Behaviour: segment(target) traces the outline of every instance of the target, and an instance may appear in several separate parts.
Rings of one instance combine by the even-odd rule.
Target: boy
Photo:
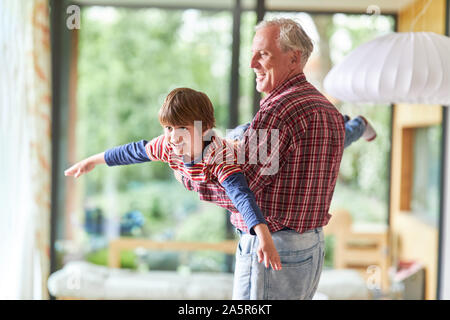
[[[168,163],[173,170],[181,175],[194,181],[213,183],[224,188],[235,208],[227,208],[234,214],[242,214],[245,226],[239,225],[235,227],[258,236],[259,243],[258,256],[258,262],[264,262],[266,268],[270,266],[275,270],[281,270],[281,263],[266,222],[253,194],[249,188],[245,177],[236,161],[236,153],[231,143],[214,135],[206,142],[204,137],[214,133],[210,130],[215,126],[214,111],[212,104],[206,94],[187,88],[178,88],[169,93],[159,113],[159,120],[164,129],[164,134],[148,142],[144,140],[113,148],[83,160],[74,165],[65,171],[65,175],[77,177],[92,170],[96,165],[105,163],[110,166],[153,161],[162,161]],[[210,199],[217,204],[220,199]]]

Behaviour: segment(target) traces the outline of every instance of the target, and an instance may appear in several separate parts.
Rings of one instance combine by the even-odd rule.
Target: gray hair
[[[300,50],[301,52],[302,68],[305,65],[311,54],[313,50],[313,43],[302,27],[299,23],[291,19],[283,18],[277,18],[269,20],[264,20],[257,24],[254,31],[268,27],[273,26],[278,26],[280,31],[279,38],[279,43],[280,49],[284,52],[291,50]]]

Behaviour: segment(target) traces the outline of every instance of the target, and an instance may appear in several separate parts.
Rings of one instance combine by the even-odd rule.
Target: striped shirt
[[[214,135],[211,139],[211,141],[203,151],[203,159],[195,160],[190,163],[184,163],[182,155],[178,155],[174,153],[171,146],[163,134],[149,141],[145,147],[146,152],[150,160],[155,161],[167,162],[172,169],[178,171],[185,177],[199,183],[210,182],[222,188],[221,184],[231,175],[242,171],[236,160],[238,154],[231,143]]]
[[[199,185],[208,185],[226,195],[226,208],[235,214],[239,213],[242,224],[241,229],[254,235],[255,233],[253,227],[258,224],[266,222],[252,192],[248,186],[247,180],[243,174],[241,168],[237,162],[237,150],[234,143],[226,141],[215,135],[212,136],[210,141],[205,142],[202,157],[188,163],[184,162],[183,156],[174,153],[172,147],[164,135],[152,139],[149,143],[145,140],[130,143],[112,148],[105,151],[104,159],[108,166],[124,165],[154,161],[167,162],[172,169],[181,173],[182,177]],[[219,199],[212,197],[204,197],[200,195],[199,199],[219,203]]]
[[[307,81],[304,74],[301,73],[284,82],[260,102],[260,107],[242,141],[239,152],[245,153],[245,160],[242,169],[261,209],[271,232],[289,228],[301,233],[327,224],[331,216],[328,212],[336,182],[343,151],[345,134],[343,117],[333,105],[313,86]],[[230,220],[236,227],[245,231],[245,226],[241,215],[230,208],[231,202],[223,191],[211,184],[198,182],[191,179],[183,179],[184,184],[188,189],[197,191],[202,199],[212,201],[233,212]],[[262,160],[258,158],[261,150],[265,150],[265,156]]]

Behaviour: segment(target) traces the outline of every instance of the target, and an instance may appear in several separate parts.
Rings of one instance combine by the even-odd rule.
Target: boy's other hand
[[[272,240],[272,242],[270,243],[260,243],[260,244],[257,251],[258,259],[258,263],[264,262],[265,267],[267,268],[272,267],[272,269],[277,271],[282,269],[281,262],[279,255]]]
[[[281,270],[282,268],[281,261],[277,250],[274,243],[270,232],[266,224],[260,223],[253,228],[258,236],[259,244],[257,251],[258,261],[259,263],[264,262],[265,267],[269,269],[269,264],[273,270]]]

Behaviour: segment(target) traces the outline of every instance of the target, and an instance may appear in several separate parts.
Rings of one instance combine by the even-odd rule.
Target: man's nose
[[[250,68],[256,68],[260,65],[259,64],[257,61],[257,55],[255,54],[253,54],[250,62]]]

